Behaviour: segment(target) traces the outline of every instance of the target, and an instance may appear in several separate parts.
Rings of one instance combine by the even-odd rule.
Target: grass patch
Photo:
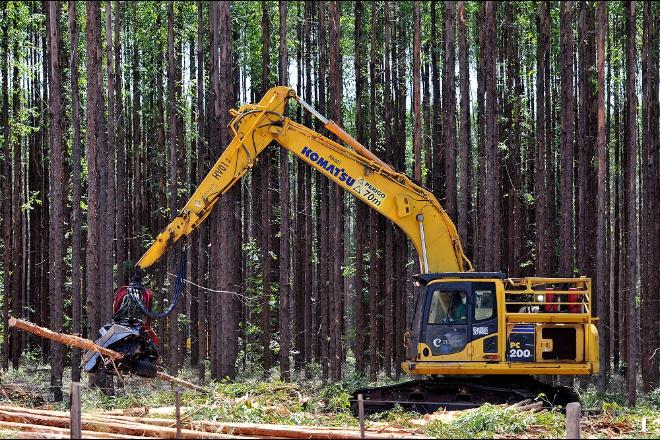
[[[350,412],[350,395],[358,389],[392,384],[398,382],[384,377],[374,383],[348,373],[343,381],[323,384],[318,378],[306,379],[303,374],[295,374],[293,383],[286,383],[275,379],[265,380],[245,375],[238,381],[213,381],[205,386],[206,394],[184,389],[181,398],[185,416],[195,420],[232,422],[270,423],[307,426],[342,426],[357,427],[358,421]],[[405,411],[400,407],[368,417],[367,424],[417,429],[432,437],[445,438],[548,438],[564,436],[564,415],[558,411],[549,411],[539,413],[521,412],[500,406],[485,405],[477,409],[453,413],[446,418],[434,416],[426,426],[421,414]],[[637,406],[626,408],[623,393],[598,393],[593,386],[581,392],[582,408],[597,409],[599,413],[583,418],[582,431],[585,437],[660,438],[660,389],[646,395],[640,394]],[[127,377],[125,388],[117,388],[114,396],[108,396],[83,384],[82,397],[83,411],[88,412],[102,410],[174,407],[175,398],[172,386],[166,382]],[[49,385],[49,368],[36,361],[28,367],[3,373],[2,383],[37,393],[47,401],[49,408],[67,410],[70,370],[64,372],[65,402],[52,403]],[[38,402],[9,395],[0,397],[1,403],[25,406],[41,406]],[[195,382],[195,371],[189,368],[180,371],[179,377]],[[150,416],[171,418],[171,414],[152,412]],[[15,437],[11,431],[1,431],[0,438]],[[643,419],[646,418],[646,432],[641,432]]]
[[[479,408],[463,412],[457,417],[448,422],[437,420],[430,423],[425,430],[427,435],[437,438],[493,438],[498,435],[509,434],[520,434],[532,429],[539,432],[542,437],[557,437],[563,434],[562,424],[563,416],[557,411],[535,413],[527,411],[523,412],[513,409],[489,404],[485,404]]]

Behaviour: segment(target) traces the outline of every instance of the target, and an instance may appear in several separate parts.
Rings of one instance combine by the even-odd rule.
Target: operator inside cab
[[[458,292],[453,295],[452,301],[449,312],[447,318],[448,322],[458,324],[467,322],[466,300],[467,300],[465,292]]]
[[[465,292],[461,291],[447,291],[439,289],[434,291],[432,296],[429,313],[429,324],[467,324],[467,296]]]

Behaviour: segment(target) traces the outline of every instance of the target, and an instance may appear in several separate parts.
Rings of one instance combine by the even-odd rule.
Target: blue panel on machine
[[[513,327],[509,336],[507,351],[507,359],[511,362],[534,362],[535,358],[535,324],[518,324]]]

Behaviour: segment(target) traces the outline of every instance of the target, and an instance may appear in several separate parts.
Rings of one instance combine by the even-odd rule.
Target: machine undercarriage
[[[358,415],[358,395],[363,394],[365,414],[371,414],[392,409],[396,406],[423,414],[432,413],[440,409],[450,410],[459,410],[479,407],[485,403],[496,404],[512,404],[529,399],[542,401],[544,407],[567,406],[565,404],[579,400],[576,392],[571,388],[564,386],[556,386],[543,383],[530,376],[501,376],[455,377],[439,377],[428,379],[414,380],[392,385],[355,390],[350,399],[352,413]]]

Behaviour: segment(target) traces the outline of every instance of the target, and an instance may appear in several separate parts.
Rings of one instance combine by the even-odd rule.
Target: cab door
[[[470,302],[472,306],[470,309],[470,340],[473,344],[472,356],[472,360],[477,361],[487,361],[497,359],[498,351],[498,324],[496,292],[496,283],[492,282],[471,282],[472,293]]]
[[[498,345],[497,336],[498,324],[496,294],[496,284],[491,282],[447,282],[430,284],[427,288],[425,312],[422,318],[424,324],[421,339],[430,349],[433,356],[447,356],[450,361],[485,361],[492,360],[498,353]]]
[[[448,282],[446,283],[433,283],[427,287],[426,302],[422,319],[423,327],[421,341],[429,347],[433,356],[441,356],[456,355],[464,351],[471,339],[471,335],[469,322],[470,318],[470,306],[469,301],[471,294],[471,282]],[[451,356],[451,360],[460,361],[471,361],[471,354],[465,352],[463,356]]]

